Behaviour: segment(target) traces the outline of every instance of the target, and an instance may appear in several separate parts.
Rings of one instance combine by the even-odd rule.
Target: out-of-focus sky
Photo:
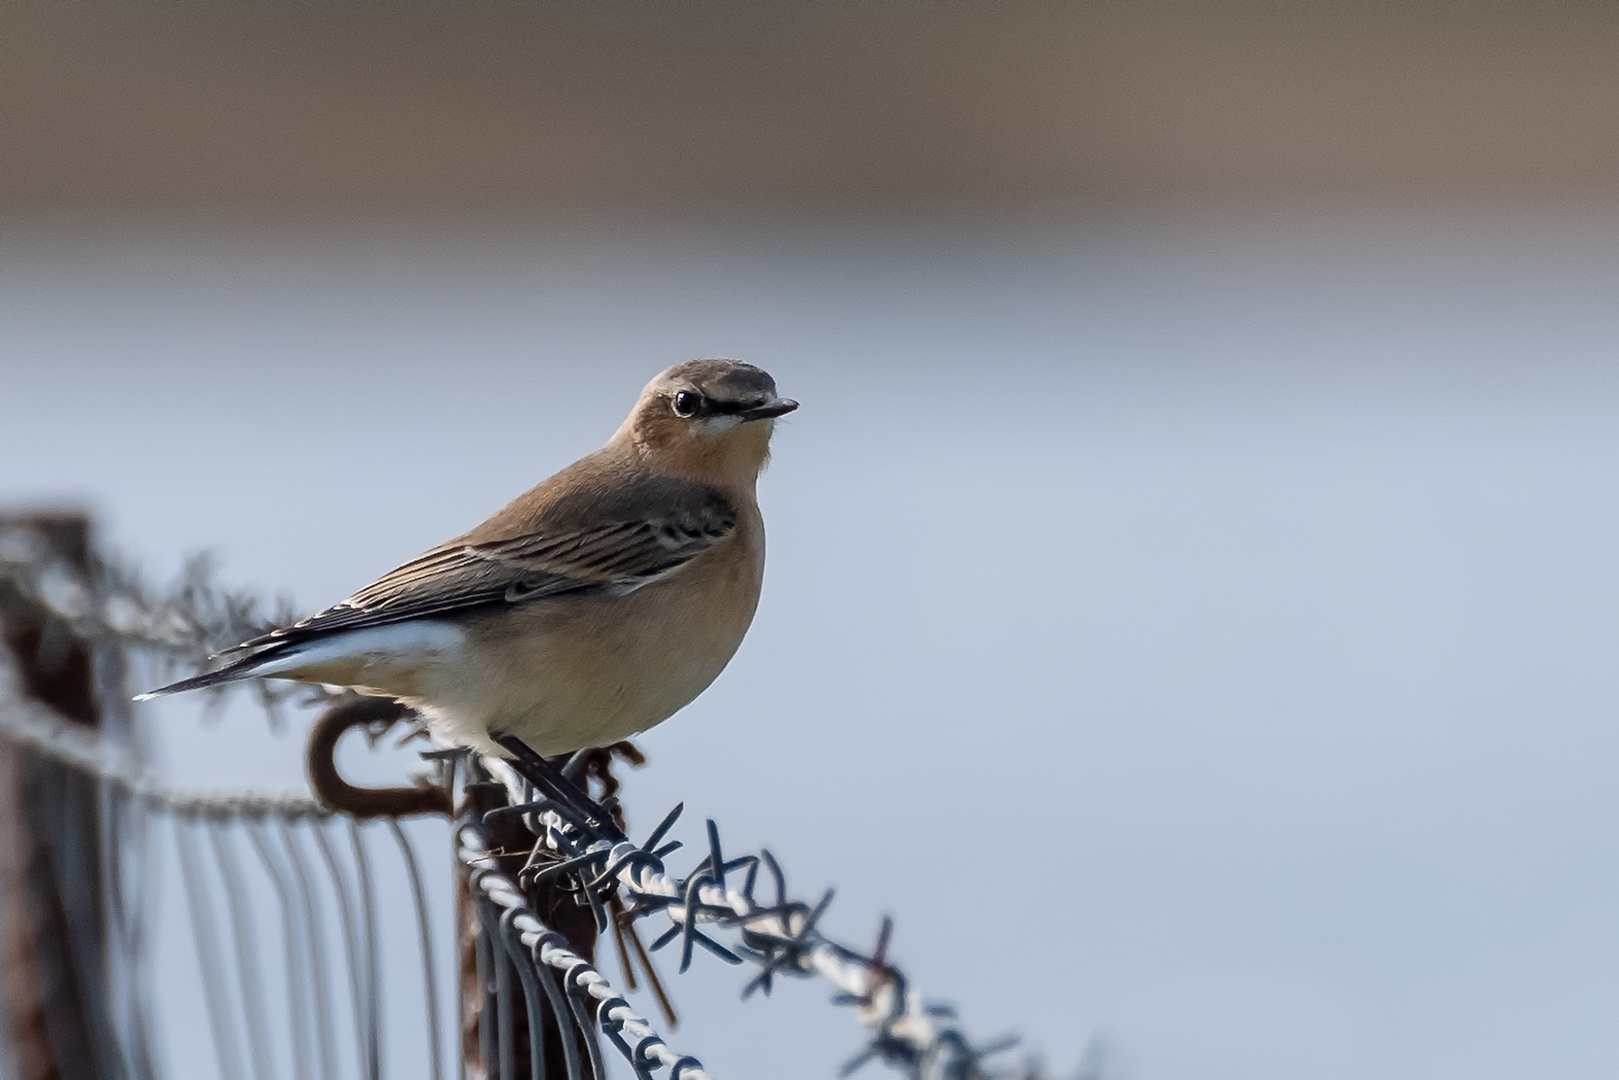
[[[1619,481],[1619,140],[1612,129],[1619,60],[1601,10],[1217,9],[800,7],[791,10],[604,8],[448,8],[391,19],[380,9],[8,9],[0,77],[0,260],[0,502],[91,504],[112,540],[161,574],[202,545],[220,551],[225,576],[320,607],[455,531],[606,438],[647,376],[688,355],[736,355],[766,366],[805,407],[783,424],[762,493],[772,543],[766,594],[753,633],[715,688],[644,741],[654,764],[630,781],[630,812],[647,824],[677,800],[724,823],[730,846],[772,845],[806,891],[838,885],[830,928],[859,942],[892,912],[897,960],[984,1036],[1017,1027],[1062,1071],[1101,1035],[1116,1075],[1134,1079],[1611,1076],[1619,1065],[1619,857],[1613,542]],[[703,964],[676,985],[690,1016],[678,1039],[723,1076],[827,1077],[856,1046],[854,1025],[807,986],[738,1006],[736,972]],[[294,784],[298,749],[238,719],[199,730],[177,706],[150,714],[153,749],[178,777]]]

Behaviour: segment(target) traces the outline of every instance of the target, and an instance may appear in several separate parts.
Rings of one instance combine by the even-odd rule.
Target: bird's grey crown
[[[726,359],[698,359],[675,365],[661,374],[655,382],[670,390],[686,388],[694,389],[713,402],[748,403],[772,400],[777,396],[776,383],[767,372],[750,364]]]

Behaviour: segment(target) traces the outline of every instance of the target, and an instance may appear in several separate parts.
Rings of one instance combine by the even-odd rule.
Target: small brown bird
[[[215,671],[141,695],[141,699],[258,676],[337,685],[400,699],[423,713],[438,738],[494,753],[493,735],[515,736],[543,756],[606,745],[660,723],[711,685],[738,648],[754,616],[762,581],[766,540],[754,487],[768,457],[774,419],[798,407],[780,396],[770,375],[746,363],[709,359],[678,364],[653,378],[609,443],[528,491],[479,526],[399,567],[330,609],[230,649],[247,654]]]

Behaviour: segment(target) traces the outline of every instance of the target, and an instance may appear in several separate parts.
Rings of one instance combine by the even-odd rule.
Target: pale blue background
[[[1017,1027],[1064,1072],[1100,1034],[1114,1075],[1138,1080],[1609,1077],[1619,1072],[1619,569],[1619,219],[1593,212],[1351,213],[1294,207],[1257,213],[1123,219],[573,226],[516,230],[63,233],[42,221],[0,232],[0,503],[88,502],[114,541],[161,574],[200,545],[222,553],[225,577],[322,606],[491,510],[608,435],[647,376],[688,355],[734,355],[766,366],[805,407],[783,424],[762,492],[772,543],[765,597],[751,637],[711,692],[644,741],[654,765],[630,781],[630,811],[643,829],[676,800],[723,823],[730,848],[770,843],[806,894],[837,884],[829,929],[864,943],[885,911],[897,916],[894,956],[982,1036]],[[736,1005],[740,973],[704,961],[675,988],[690,1017],[675,1041],[725,1076],[825,1077],[858,1046],[858,1030],[816,984]],[[197,730],[180,706],[144,721],[174,776],[294,784],[296,741],[266,741],[250,716]],[[165,994],[195,1003],[181,964]]]

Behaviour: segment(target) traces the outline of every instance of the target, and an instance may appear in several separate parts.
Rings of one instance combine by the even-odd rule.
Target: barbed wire
[[[113,746],[81,726],[62,722],[51,710],[5,690],[6,679],[0,678],[0,738],[36,751],[57,762],[79,770],[120,788],[123,792],[156,808],[182,817],[239,817],[253,821],[272,816],[290,821],[324,820],[333,816],[332,811],[305,794],[242,789],[183,788],[166,783],[124,751]]]
[[[596,1000],[597,1024],[640,1075],[660,1065],[670,1068],[669,1080],[712,1080],[696,1057],[675,1053],[652,1025],[631,1008],[626,998],[587,960],[570,949],[564,937],[542,922],[528,905],[520,886],[494,868],[485,836],[477,825],[466,823],[459,828],[457,857],[467,869],[472,886],[500,910],[498,937],[517,964],[532,963],[544,992],[555,1001],[559,992],[571,999],[568,1011],[582,1020],[579,1000],[587,996]],[[588,1042],[593,1076],[604,1076],[595,1040]],[[558,991],[547,968],[562,972],[562,987]],[[568,1063],[570,1078],[579,1074],[577,1061]],[[557,1007],[556,1015],[568,1015]]]
[[[687,970],[698,947],[730,964],[752,963],[758,970],[741,991],[744,1000],[757,991],[769,993],[777,976],[820,976],[837,990],[833,1003],[851,1007],[871,1035],[867,1045],[843,1069],[844,1076],[875,1059],[919,1080],[994,1080],[1023,1073],[986,1069],[986,1058],[1011,1048],[1018,1040],[1010,1036],[975,1045],[955,1023],[951,1006],[927,1002],[886,955],[893,923],[884,918],[869,954],[829,938],[817,927],[835,895],[829,888],[813,903],[790,897],[781,863],[768,851],[726,859],[715,821],[706,821],[707,855],[684,878],[669,874],[663,860],[682,845],[662,843],[684,810],[677,805],[639,846],[585,816],[565,798],[523,799],[509,765],[499,759],[484,758],[486,769],[505,778],[514,795],[511,804],[484,816],[523,815],[538,838],[518,882],[501,885],[503,898],[520,902],[524,885],[567,874],[595,912],[600,931],[611,928],[606,903],[615,888],[630,902],[626,915],[632,921],[662,911],[672,924],[651,946],[652,952],[681,941],[680,972]],[[461,858],[488,857],[475,826],[461,826]],[[769,904],[754,897],[762,871],[769,875],[776,896]],[[734,930],[737,938],[727,946],[704,932],[704,925]]]
[[[208,552],[187,556],[176,579],[166,587],[149,583],[132,563],[119,555],[97,555],[76,566],[38,530],[25,524],[0,522],[0,577],[64,623],[78,637],[89,644],[150,665],[159,682],[180,671],[202,671],[213,654],[276,626],[295,622],[298,612],[285,596],[269,604],[249,590],[227,588],[218,581],[216,560]],[[255,680],[241,686],[249,690],[274,727],[282,725],[286,704],[316,704],[331,699],[337,692],[323,687]],[[215,705],[224,699],[225,687],[206,692]]]
[[[536,883],[563,879],[594,914],[599,934],[615,927],[610,901],[624,904],[620,928],[662,912],[670,926],[650,946],[653,952],[679,942],[681,972],[688,970],[697,949],[753,970],[740,995],[769,994],[779,977],[819,977],[834,987],[834,1004],[850,1007],[869,1035],[866,1044],[843,1068],[844,1075],[877,1060],[916,1080],[1007,1080],[1034,1075],[1027,1066],[993,1070],[986,1061],[1016,1043],[1010,1036],[977,1044],[966,1036],[950,1007],[926,1001],[887,953],[893,924],[885,918],[869,951],[830,939],[818,926],[834,896],[830,888],[812,902],[789,895],[785,872],[769,850],[726,859],[715,822],[706,822],[707,853],[684,877],[669,873],[664,860],[681,845],[664,841],[684,808],[677,805],[639,846],[614,829],[604,830],[567,799],[536,798],[502,759],[485,756],[483,766],[505,782],[509,803],[485,816],[516,815],[536,836],[526,864],[514,880],[499,871],[490,852],[483,820],[464,820],[454,829],[455,853],[475,893],[498,911],[485,933],[512,958],[536,1032],[541,1000],[584,1033],[593,1076],[605,1078],[596,1033],[604,1034],[642,1078],[667,1067],[669,1080],[709,1080],[698,1058],[678,1053],[605,977],[536,914],[524,896]],[[176,582],[166,589],[151,588],[128,563],[105,559],[82,571],[28,539],[26,530],[0,527],[0,576],[91,643],[176,670],[201,668],[213,648],[249,637],[274,621],[290,621],[294,613],[285,601],[270,619],[258,597],[218,586],[211,559],[189,559]],[[188,790],[167,785],[128,754],[7,689],[0,678],[0,736],[104,780],[154,808],[187,819],[326,821],[333,812],[307,795],[236,790]],[[278,689],[256,680],[256,699],[273,721],[287,701],[329,701],[333,692]],[[754,894],[766,878],[774,897],[765,903]],[[578,1080],[583,1062],[570,1060],[569,1080]],[[571,1040],[563,1038],[563,1053],[578,1057]]]

